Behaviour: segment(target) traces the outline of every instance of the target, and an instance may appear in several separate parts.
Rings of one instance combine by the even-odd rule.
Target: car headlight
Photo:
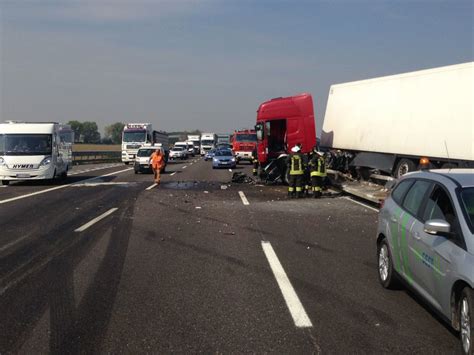
[[[214,157],[213,160],[213,162],[219,162],[219,160],[218,159]]]
[[[47,166],[51,164],[52,158],[53,157],[49,156],[45,158],[44,158],[42,162],[41,161],[40,166]]]
[[[231,160],[233,162],[237,161],[236,160],[234,156]]]

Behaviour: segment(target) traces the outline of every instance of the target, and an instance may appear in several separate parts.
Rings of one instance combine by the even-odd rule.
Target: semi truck
[[[244,161],[242,160],[252,161],[252,153],[255,148],[256,150],[257,142],[257,138],[255,130],[238,130],[240,131],[235,131],[231,138],[232,150],[233,150],[237,160],[237,162]]]
[[[209,150],[214,149],[217,141],[217,137],[215,133],[202,133],[201,136],[201,152],[200,150],[201,155],[205,155]]]
[[[316,129],[312,95],[308,93],[303,93],[296,96],[275,98],[265,102],[260,105],[257,111],[256,124],[255,128],[257,139],[257,150],[259,165],[259,174],[263,179],[273,181],[280,179],[283,181],[287,181],[287,167],[285,163],[289,150],[297,144],[301,144],[301,152],[305,154],[310,152],[316,144]]]
[[[187,137],[187,141],[191,141],[193,143],[194,149],[194,154],[200,154],[200,135],[188,135]]]
[[[163,131],[154,131],[151,123],[127,123],[124,127],[122,137],[122,160],[127,166],[130,162],[134,162],[139,148],[146,144],[152,144],[161,143],[167,155],[169,151],[169,138],[167,133]]]
[[[330,87],[327,106],[322,129],[321,147],[346,154],[349,168],[367,173],[375,170],[397,178],[408,172],[423,167],[442,168],[473,167],[474,155],[474,62],[431,69],[334,85]]]
[[[61,125],[56,122],[47,122],[39,123],[27,122],[9,121],[0,125],[0,179],[3,185],[9,185],[10,181],[19,180],[51,180],[59,177],[63,178],[67,177],[68,170],[72,165],[72,144],[62,139],[61,130]]]

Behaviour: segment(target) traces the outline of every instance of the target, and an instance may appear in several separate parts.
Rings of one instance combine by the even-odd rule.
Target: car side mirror
[[[425,222],[424,227],[424,231],[429,234],[434,235],[449,235],[451,231],[451,226],[447,221],[440,219],[433,219]]]

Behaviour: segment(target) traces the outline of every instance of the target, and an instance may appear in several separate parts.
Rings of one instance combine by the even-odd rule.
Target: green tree
[[[77,143],[82,141],[83,136],[83,123],[80,122],[76,120],[72,120],[67,123],[71,128],[74,132],[74,142]]]
[[[100,143],[100,133],[98,132],[98,128],[96,122],[87,121],[82,123],[82,131],[84,142],[85,143],[91,143],[95,144]]]
[[[121,142],[123,129],[125,125],[125,124],[121,122],[117,122],[115,123],[105,127],[104,132],[105,130],[105,139],[109,139],[113,144],[120,144]]]

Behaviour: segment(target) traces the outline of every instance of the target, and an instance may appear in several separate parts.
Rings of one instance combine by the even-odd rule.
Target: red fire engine
[[[231,138],[232,150],[234,151],[236,158],[238,162],[244,160],[252,161],[252,151],[256,148],[257,144],[257,139],[255,130],[241,130],[239,131],[235,131]]]

